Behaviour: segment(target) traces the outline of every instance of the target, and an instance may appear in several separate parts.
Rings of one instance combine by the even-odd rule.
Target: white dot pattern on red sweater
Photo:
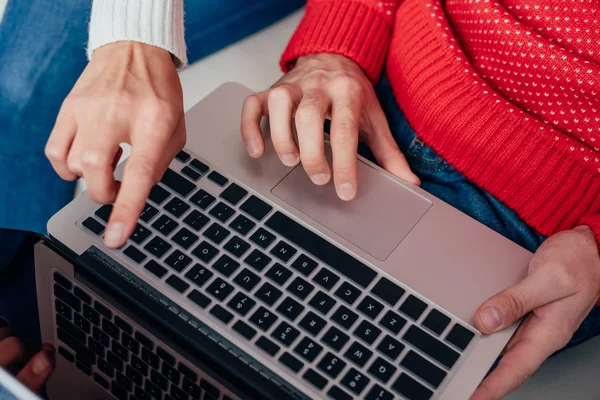
[[[457,51],[457,59],[465,63],[465,73],[472,74],[474,84],[481,85],[483,93],[496,98],[496,102],[505,102],[512,106],[510,111],[520,113],[526,120],[533,116],[544,123],[539,127],[551,134],[555,129],[564,134],[554,136],[556,141],[562,141],[567,150],[579,153],[584,162],[600,165],[600,66],[600,5],[597,0],[447,0],[443,7],[437,2],[425,2],[438,26],[444,26],[450,47]]]

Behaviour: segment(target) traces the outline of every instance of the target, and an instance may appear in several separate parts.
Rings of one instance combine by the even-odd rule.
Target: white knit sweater
[[[156,46],[167,50],[173,55],[177,67],[184,67],[187,63],[187,59],[184,35],[184,19],[183,0],[93,0],[92,10],[89,29],[89,39],[87,51],[88,58],[90,60],[95,49],[110,43],[128,40],[140,42]]]

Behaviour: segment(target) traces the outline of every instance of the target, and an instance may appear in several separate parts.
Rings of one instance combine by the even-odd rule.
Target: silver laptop
[[[358,158],[359,194],[351,203],[339,200],[332,185],[317,188],[300,167],[284,167],[268,143],[266,155],[257,161],[247,156],[239,134],[242,101],[252,91],[233,83],[221,86],[186,114],[188,140],[159,183],[152,190],[136,230],[125,246],[115,251],[103,247],[102,236],[112,206],[95,204],[84,193],[55,215],[48,224],[49,240],[71,259],[54,258],[43,245],[36,270],[43,340],[54,343],[59,351],[58,368],[47,387],[50,398],[187,399],[289,398],[294,399],[468,399],[518,326],[485,337],[472,326],[475,310],[485,299],[525,277],[530,253],[416,186],[402,182],[363,158]],[[121,163],[115,175],[124,171]]]

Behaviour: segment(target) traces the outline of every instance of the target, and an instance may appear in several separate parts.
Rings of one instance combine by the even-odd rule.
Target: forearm
[[[152,45],[165,49],[171,53],[178,68],[187,65],[187,59],[184,33],[183,0],[93,0],[89,31],[89,39],[87,51],[88,59],[92,58],[93,52],[98,48],[107,44],[126,40],[135,41]]]
[[[309,0],[306,9],[305,15],[282,57],[281,63],[282,69],[286,72],[294,66],[296,59],[307,54],[324,53],[340,54],[352,59],[359,64],[373,83],[377,81],[381,73],[391,38],[395,13],[402,0],[388,1],[383,2],[378,0]]]

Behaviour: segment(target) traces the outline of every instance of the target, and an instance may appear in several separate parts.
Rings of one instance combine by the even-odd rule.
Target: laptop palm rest
[[[317,186],[312,183],[300,164],[296,167],[277,185],[271,190],[272,194],[380,261],[386,260],[392,252],[429,209],[432,203],[395,180],[364,162],[358,159],[358,181],[359,185],[357,197],[350,202],[339,200],[332,181],[324,186]],[[326,153],[331,166],[331,148],[329,142],[326,142]]]

